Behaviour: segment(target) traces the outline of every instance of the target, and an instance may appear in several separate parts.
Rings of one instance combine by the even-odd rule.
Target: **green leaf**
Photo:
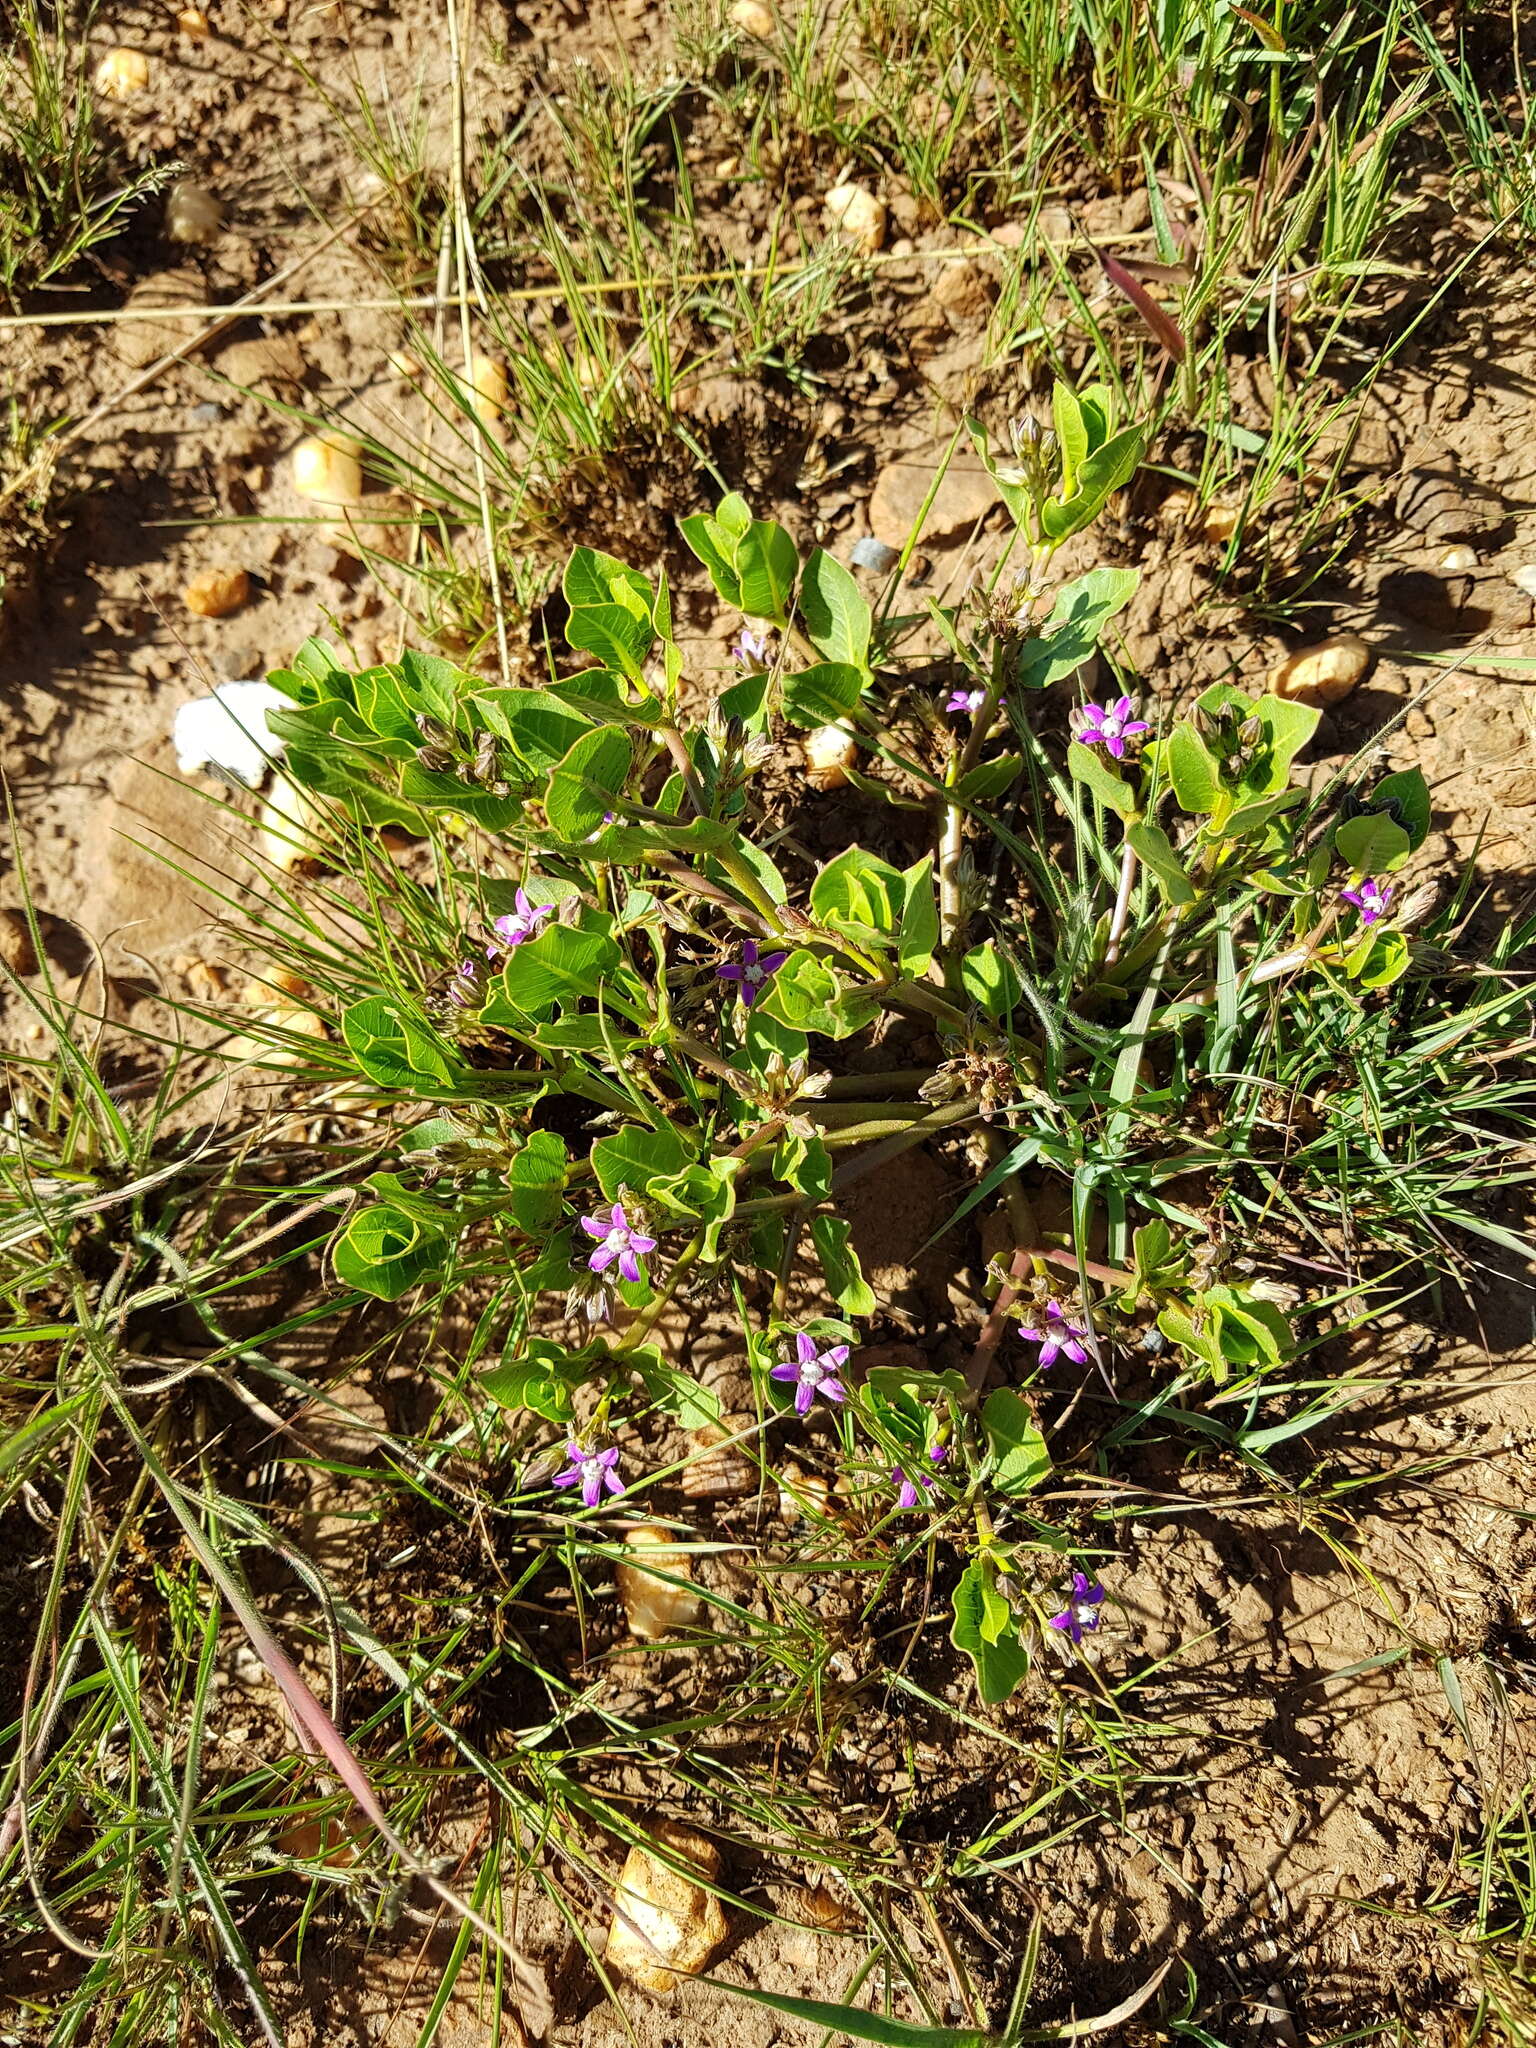
[[[651,1400],[671,1414],[682,1429],[703,1430],[720,1422],[722,1411],[718,1396],[690,1374],[670,1365],[654,1346],[641,1346],[625,1355],[625,1363],[637,1372]]]
[[[773,675],[767,669],[747,675],[722,692],[718,699],[719,712],[723,719],[737,718],[752,734],[760,733],[768,723],[768,697]]]
[[[1110,495],[1128,481],[1141,461],[1146,442],[1146,429],[1140,425],[1126,428],[1086,456],[1077,481],[1077,489],[1069,498],[1046,501],[1040,512],[1041,527],[1047,538],[1058,544],[1092,524]]]
[[[1167,835],[1160,827],[1144,822],[1129,826],[1126,836],[1128,842],[1152,875],[1165,899],[1171,904],[1181,905],[1193,902],[1195,893],[1177,853]]]
[[[1174,1268],[1172,1236],[1166,1223],[1159,1217],[1135,1230],[1132,1238],[1133,1268],[1137,1285],[1130,1292],[1131,1303],[1141,1291],[1155,1286]]]
[[[547,925],[536,937],[516,947],[499,978],[493,983],[481,1020],[491,1024],[547,1018],[555,1004],[571,1007],[585,998],[595,997],[620,967],[624,957],[615,941],[604,932],[556,924]]]
[[[559,763],[592,722],[546,690],[509,688],[481,691],[470,700],[472,711],[484,726],[507,741],[533,776],[545,776]]]
[[[566,1146],[557,1134],[536,1129],[510,1162],[505,1173],[512,1197],[511,1210],[518,1227],[531,1238],[548,1232],[560,1215],[567,1168]]]
[[[365,1075],[387,1087],[413,1088],[424,1081],[440,1085],[450,1083],[456,1066],[451,1050],[423,1019],[389,998],[373,997],[348,1007],[341,1020],[342,1037]]]
[[[719,595],[735,609],[742,610],[740,581],[734,566],[735,539],[724,530],[719,519],[701,514],[684,518],[679,525],[686,543],[707,569]]]
[[[846,1219],[823,1212],[811,1218],[809,1229],[831,1295],[848,1316],[873,1316],[878,1305],[876,1296],[865,1280],[857,1256],[852,1247],[850,1227]]]
[[[958,784],[957,795],[973,803],[988,803],[1002,795],[1016,779],[1023,766],[1022,755],[1008,754],[979,763]]]
[[[1075,738],[1067,748],[1067,765],[1074,779],[1081,782],[1100,801],[1123,816],[1130,816],[1136,810],[1137,796],[1131,785],[1115,771],[1099,746],[1086,744]]]
[[[789,1132],[781,1140],[775,1152],[772,1171],[775,1179],[816,1201],[830,1199],[832,1166],[830,1153],[820,1136],[806,1138]]]
[[[799,553],[789,533],[774,521],[753,520],[736,546],[735,567],[740,586],[739,606],[748,616],[768,619],[781,629],[787,624],[789,604],[800,569]]]
[[[809,900],[812,913],[823,925],[860,936],[872,931],[883,936],[894,936],[900,928],[906,894],[905,877],[889,863],[857,846],[847,848],[819,871],[811,886]]]
[[[705,1225],[700,1255],[709,1263],[718,1257],[721,1232],[734,1214],[736,1201],[735,1181],[743,1163],[739,1158],[724,1157],[685,1166],[678,1174],[653,1176],[646,1186],[647,1197],[673,1213],[694,1219]]]
[[[873,616],[851,572],[820,547],[809,556],[801,582],[798,604],[800,616],[813,646],[827,662],[867,669]]]
[[[1410,963],[1409,941],[1400,931],[1373,931],[1369,933],[1367,942],[1353,951],[1345,962],[1346,972],[1364,988],[1376,989],[1388,986],[1400,979]]]
[[[807,2023],[811,2027],[847,2036],[853,2040],[877,2044],[877,2048],[997,2048],[995,2035],[969,2028],[952,2028],[907,2022],[851,2006],[737,1985],[718,1978],[705,1977],[700,1980],[737,1997]]]
[[[641,691],[637,695],[635,687],[622,673],[610,669],[594,667],[585,669],[569,680],[550,684],[548,694],[595,723],[610,723],[617,717],[628,725],[657,725],[663,717],[662,708],[654,695]]]
[[[579,840],[600,826],[615,797],[622,789],[633,764],[633,747],[629,735],[618,725],[606,725],[584,733],[569,749],[551,776],[545,802],[551,828],[566,840]]]
[[[353,678],[353,700],[360,715],[373,731],[383,736],[408,742],[413,752],[421,745],[421,733],[415,722],[413,709],[406,696],[398,670],[381,665],[359,671]]]
[[[1127,606],[1139,585],[1139,571],[1125,568],[1098,568],[1062,586],[1038,637],[1025,642],[1018,657],[1017,678],[1022,687],[1037,691],[1071,675],[1094,654],[1107,621]]]
[[[1283,789],[1237,808],[1224,821],[1217,836],[1225,840],[1233,840],[1261,830],[1275,817],[1305,800],[1306,792],[1301,786]]]
[[[1058,439],[1061,466],[1060,497],[1070,499],[1076,494],[1081,467],[1089,452],[1089,438],[1082,411],[1075,393],[1065,382],[1057,378],[1052,389],[1052,415]]]
[[[1226,1360],[1221,1343],[1222,1312],[1219,1304],[1211,1303],[1203,1306],[1199,1321],[1189,1308],[1170,1305],[1158,1315],[1158,1327],[1162,1334],[1191,1356],[1207,1364],[1219,1379],[1226,1377]]]
[[[1334,845],[1340,857],[1356,872],[1365,876],[1380,875],[1402,865],[1411,856],[1410,834],[1385,814],[1372,812],[1355,816],[1338,824],[1334,832]]]
[[[1384,776],[1371,790],[1367,806],[1373,812],[1386,811],[1407,831],[1411,850],[1416,852],[1427,836],[1431,821],[1431,795],[1424,775],[1417,767]]]
[[[999,1021],[1009,1015],[1019,1000],[1022,990],[1018,975],[990,940],[967,952],[961,962],[961,979],[967,994],[990,1016]]]
[[[1186,721],[1176,725],[1163,744],[1164,764],[1180,807],[1196,815],[1208,815],[1215,811],[1223,793],[1216,761],[1192,724]]]
[[[986,1704],[997,1704],[1007,1699],[1027,1675],[1030,1661],[1015,1629],[1004,1632],[995,1640],[989,1640],[984,1632],[986,1623],[988,1579],[991,1568],[986,1560],[976,1559],[968,1566],[955,1590],[951,1641],[970,1656],[975,1666],[979,1693]]]
[[[627,1124],[611,1135],[594,1141],[590,1156],[602,1193],[610,1202],[618,1200],[622,1186],[642,1195],[647,1191],[651,1180],[676,1175],[690,1162],[692,1148],[675,1126],[665,1121],[655,1128]]]
[[[566,1423],[574,1417],[573,1389],[544,1353],[546,1347],[540,1346],[536,1354],[531,1347],[529,1356],[497,1366],[478,1377],[477,1385],[496,1405],[511,1411],[530,1411],[555,1424]]]
[[[898,941],[898,960],[903,976],[910,979],[923,977],[939,942],[940,932],[932,856],[927,856],[904,873],[905,893],[902,907]]]
[[[766,1072],[770,1061],[776,1056],[787,1066],[808,1055],[809,1042],[804,1032],[790,1026],[771,1014],[760,1000],[748,1011],[742,1047],[752,1072],[761,1075]]]
[[[797,949],[771,979],[767,993],[754,1006],[753,1017],[760,1011],[800,1031],[813,1031],[839,1040],[865,1027],[880,1010],[879,995],[843,988],[833,970],[807,949]]]
[[[1238,1363],[1255,1363],[1261,1358],[1270,1365],[1280,1365],[1295,1349],[1295,1336],[1287,1319],[1276,1304],[1228,1286],[1217,1286],[1208,1290],[1205,1299],[1221,1309],[1223,1320],[1222,1338],[1224,1354]],[[1244,1358],[1232,1341],[1234,1329],[1240,1329],[1249,1341],[1246,1347],[1250,1355]]]
[[[1319,708],[1265,694],[1254,704],[1251,715],[1259,719],[1265,734],[1264,754],[1268,771],[1250,782],[1246,777],[1243,786],[1262,796],[1285,787],[1294,755],[1313,737],[1321,715]]]
[[[332,1265],[339,1283],[385,1301],[394,1301],[446,1260],[449,1240],[420,1219],[390,1204],[377,1203],[355,1212],[331,1248]]]
[[[1003,1494],[1020,1494],[1032,1491],[1051,1475],[1051,1460],[1028,1403],[1011,1388],[999,1387],[989,1395],[982,1409],[981,1421],[996,1462],[992,1485]]]
[[[523,808],[522,798],[515,796],[500,796],[449,773],[429,771],[413,761],[403,764],[400,773],[400,794],[415,804],[436,809],[444,809],[474,820],[488,830],[501,831],[517,820]]]
[[[570,647],[594,654],[604,665],[617,667],[632,680],[639,681],[654,638],[653,617],[656,600],[647,578],[615,558],[581,546],[569,557],[562,588],[571,611],[564,632]]]
[[[785,716],[798,725],[810,728],[844,721],[861,699],[866,680],[864,671],[850,664],[825,662],[783,678],[783,700]]]

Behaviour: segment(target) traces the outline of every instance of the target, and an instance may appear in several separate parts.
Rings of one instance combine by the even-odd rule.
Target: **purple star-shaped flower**
[[[605,1490],[612,1495],[621,1495],[625,1488],[616,1471],[619,1455],[618,1448],[589,1449],[570,1439],[566,1446],[568,1465],[549,1482],[556,1487],[580,1485],[583,1505],[589,1508],[597,1506]]]
[[[986,701],[986,689],[978,688],[970,690],[957,689],[952,692],[947,700],[945,708],[949,713],[966,713],[974,715]]]
[[[1049,1626],[1068,1635],[1075,1645],[1080,1645],[1085,1632],[1097,1630],[1101,1620],[1100,1608],[1105,1596],[1104,1588],[1079,1570],[1074,1570],[1071,1587],[1063,1613],[1049,1618]]]
[[[772,649],[767,639],[748,628],[743,628],[730,650],[733,661],[747,674],[761,673],[771,665]]]
[[[637,1282],[644,1278],[638,1260],[655,1249],[657,1240],[636,1231],[629,1226],[623,1205],[615,1203],[607,1217],[587,1217],[581,1219],[581,1228],[600,1242],[590,1255],[587,1263],[591,1271],[601,1273],[617,1259],[621,1276],[627,1281]]]
[[[845,1344],[834,1345],[822,1354],[818,1352],[815,1340],[806,1333],[796,1335],[796,1360],[784,1362],[772,1368],[770,1376],[775,1380],[794,1383],[796,1387],[794,1406],[797,1415],[805,1416],[818,1394],[835,1403],[842,1403],[846,1397],[845,1390],[837,1375],[849,1356],[850,1347]]]
[[[911,1510],[924,1502],[925,1495],[931,1495],[936,1485],[932,1477],[920,1471],[915,1480],[904,1465],[897,1463],[892,1467],[892,1478],[899,1483],[898,1510]],[[941,1464],[947,1456],[948,1445],[934,1444],[926,1453],[932,1464]]]
[[[1362,924],[1369,926],[1384,916],[1389,908],[1394,892],[1390,883],[1367,877],[1362,879],[1358,887],[1341,891],[1342,900],[1353,905],[1358,911]]]
[[[1044,1329],[1039,1329],[1025,1325],[1020,1326],[1019,1333],[1025,1340],[1040,1345],[1039,1365],[1042,1369],[1049,1368],[1063,1354],[1074,1363],[1085,1363],[1089,1355],[1084,1341],[1087,1334],[1085,1329],[1067,1320],[1061,1307],[1055,1301],[1046,1304]]]
[[[740,993],[743,1003],[750,1009],[766,980],[782,966],[788,957],[786,949],[762,953],[755,941],[748,939],[742,942],[739,961],[722,965],[715,971],[722,981],[740,983]]]
[[[515,894],[515,910],[496,918],[493,926],[501,946],[509,951],[537,936],[545,920],[553,915],[554,908],[552,904],[533,905],[523,888],[519,887]]]
[[[1125,742],[1128,738],[1151,731],[1150,723],[1132,718],[1133,704],[1130,696],[1123,696],[1106,705],[1090,704],[1083,708],[1083,729],[1075,734],[1078,741],[1086,745],[1103,744],[1111,756],[1119,760],[1126,752]]]

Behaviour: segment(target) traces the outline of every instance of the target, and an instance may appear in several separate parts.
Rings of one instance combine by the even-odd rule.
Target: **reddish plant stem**
[[[1015,1251],[1005,1280],[983,1326],[965,1375],[969,1392],[973,1398],[978,1394],[1001,1339],[1008,1314],[1021,1291],[1020,1284],[1028,1275],[1036,1253],[1025,1247]]]

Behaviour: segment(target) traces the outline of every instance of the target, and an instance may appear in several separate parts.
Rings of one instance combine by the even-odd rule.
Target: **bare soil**
[[[1486,1816],[1515,1802],[1536,1758],[1536,1541],[1528,1522],[1536,1412],[1528,1275],[1478,1271],[1472,1299],[1361,1338],[1381,1386],[1284,1465],[1293,1494],[1278,1502],[1219,1454],[1192,1469],[1181,1444],[1111,1478],[1162,1511],[1128,1522],[1095,1677],[1134,1688],[1143,1776],[1126,1811],[1097,1783],[957,1870],[958,1849],[1027,1810],[1056,1687],[1037,1680],[1003,1710],[979,1708],[938,1618],[908,1604],[864,1621],[837,1573],[806,1577],[795,1594],[844,1626],[825,1716],[807,1710],[776,1738],[782,1780],[807,1790],[806,1820],[884,1863],[889,1913],[941,1991],[960,1963],[1001,2011],[1031,1918],[1045,1928],[1039,2019],[1110,2008],[1172,1956],[1194,1968],[1233,2040],[1321,2042],[1399,2016],[1426,2048],[1458,2043],[1479,1977],[1463,1931],[1477,1880],[1464,1859]],[[215,680],[259,675],[325,624],[367,662],[399,646],[400,615],[312,533],[286,477],[294,426],[244,385],[290,401],[368,393],[402,411],[418,403],[387,368],[400,323],[369,311],[246,321],[89,428],[61,476],[58,532],[0,642],[0,732],[29,884],[66,979],[104,948],[114,1016],[239,977],[191,875],[232,871],[227,822],[178,779],[168,737],[176,708]],[[1245,577],[1146,474],[1101,547],[1144,570],[1125,642],[1149,689],[1171,701],[1219,675],[1255,681],[1300,638],[1357,630],[1375,655],[1366,684],[1327,717],[1311,758],[1336,763],[1421,697],[1381,745],[1389,766],[1422,765],[1438,803],[1425,873],[1473,860],[1498,911],[1527,903],[1536,859],[1536,762],[1529,685],[1487,667],[1488,654],[1532,655],[1536,563],[1536,279],[1511,258],[1472,269],[1378,381],[1343,474],[1368,503],[1345,556],[1306,592],[1304,637],[1244,605]],[[1029,371],[983,369],[979,326],[935,303],[925,253],[948,239],[914,219],[914,259],[882,270],[817,361],[824,397],[716,365],[686,397],[692,422],[726,477],[794,530],[841,553],[924,487],[965,403],[997,425],[1029,395]],[[120,115],[137,149],[182,157],[229,209],[222,239],[191,256],[138,229],[80,281],[96,310],[176,262],[211,299],[248,289],[323,242],[357,182],[313,93],[233,4],[194,47],[157,6],[114,6],[109,39],[144,47],[157,67],[152,109]],[[451,1933],[422,1901],[387,1930],[333,1897],[304,1932],[279,1896],[263,1914],[263,1961],[300,2044],[414,2042]],[[854,1226],[889,1317],[869,1337],[945,1362],[978,1313],[979,1247],[918,1255],[956,1169],[925,1154],[888,1179]],[[819,2036],[696,1986],[616,2012],[550,1909],[524,1898],[518,1936],[548,1962],[561,1999],[554,2043],[664,2048],[730,2038],[749,2048]],[[827,1918],[789,1848],[725,1837],[728,1885],[769,1919],[741,1914],[724,1967],[742,1982],[835,1998],[861,1950]],[[403,1527],[348,1542],[348,1488],[321,1474],[293,1480],[285,1511],[358,1608],[386,1634],[412,1598],[444,1610],[493,1584],[498,1537],[388,1570]],[[560,8],[481,6],[471,34],[472,106],[507,122],[616,37],[638,65],[666,58],[654,14],[634,3],[591,23]],[[443,92],[441,14],[420,0],[379,8],[259,6],[338,98],[357,70],[400,109]],[[648,560],[665,549],[702,675],[724,664],[728,627],[667,535],[710,486],[671,463],[636,500],[610,484],[570,503],[567,534]],[[740,1644],[685,1658],[636,1658],[610,1600],[568,1658],[614,1712],[665,1725],[741,1678]],[[409,1373],[351,1376],[352,1326],[288,1361],[318,1392],[290,1424],[314,1452],[365,1467],[412,1394]],[[0,332],[0,375],[42,413],[84,417],[134,375],[105,326]],[[756,1557],[788,1535],[777,1501],[665,1502],[731,1551],[701,1570],[733,1598],[766,1612]],[[279,296],[381,297],[379,274],[349,235],[288,280]],[[277,1709],[251,1671],[229,1677],[221,1767],[268,1752]],[[922,590],[956,588],[992,535],[985,504],[924,545]],[[240,565],[255,579],[252,600],[225,620],[195,618],[180,597],[196,570]],[[765,223],[742,187],[717,180],[704,217],[719,246],[750,255]],[[450,2048],[489,2040],[492,1992],[466,1982],[435,2037]],[[672,1340],[732,1391],[741,1368],[704,1310]],[[512,1689],[479,1702],[477,1727],[506,1753],[534,1704]],[[653,1794],[629,1763],[594,1752],[593,1783],[644,1810]],[[805,843],[843,844],[837,801],[799,792]],[[444,1855],[468,1855],[487,1816],[445,1809],[436,1819]],[[1416,213],[1433,264],[1453,227],[1430,178]],[[1267,425],[1261,378],[1234,379],[1237,423]],[[10,1965],[45,1991],[62,1962],[36,1942]],[[1274,516],[1277,543],[1320,479],[1304,476]],[[1104,2037],[1131,2047],[1167,2038],[1145,2016]],[[943,1875],[942,1942],[915,1900]],[[888,1681],[893,1669],[964,1715],[962,1724]],[[723,1741],[759,1743],[747,1700]],[[1354,1481],[1348,1514],[1322,1497],[1342,1474]],[[24,1049],[35,1027],[12,1005],[7,1025]],[[701,116],[698,157],[726,153]],[[576,1909],[594,1935],[604,1914],[589,1896]],[[1431,656],[1458,658],[1431,692]]]

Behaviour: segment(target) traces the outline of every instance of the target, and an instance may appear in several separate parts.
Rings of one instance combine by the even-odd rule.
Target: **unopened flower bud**
[[[1433,913],[1439,901],[1440,885],[1434,881],[1426,881],[1413,889],[1403,900],[1398,910],[1397,923],[1400,929],[1409,930],[1426,921]]]
[[[1264,728],[1261,719],[1256,715],[1252,715],[1244,721],[1238,729],[1238,739],[1245,748],[1257,748],[1264,736]]]

